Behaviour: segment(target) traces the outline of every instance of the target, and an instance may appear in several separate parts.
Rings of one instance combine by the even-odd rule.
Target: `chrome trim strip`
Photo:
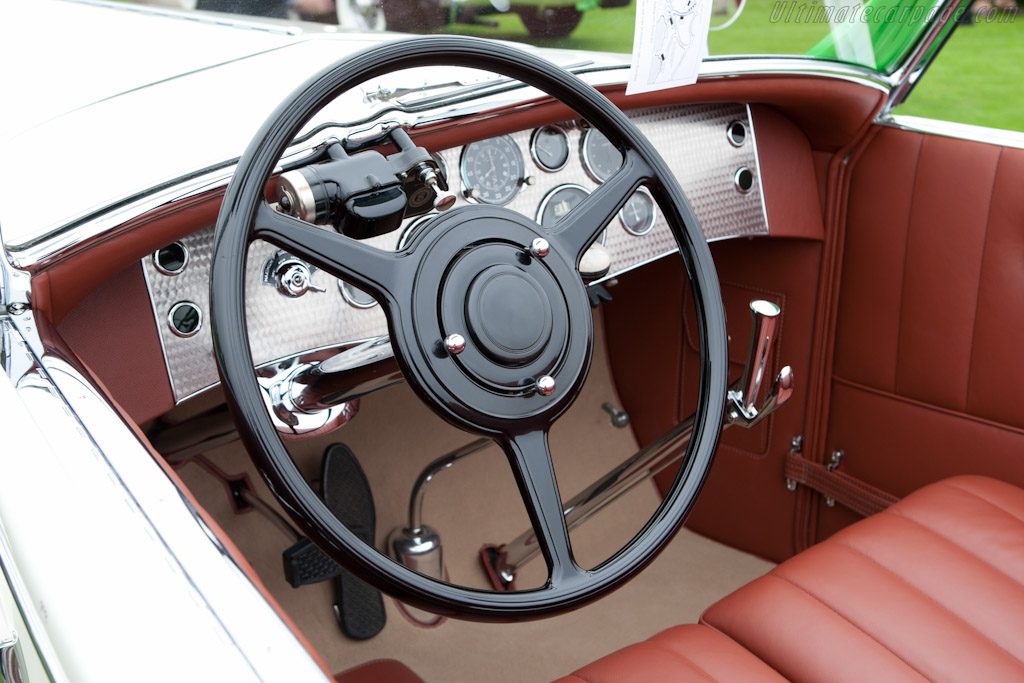
[[[1019,149],[1024,149],[1024,132],[1014,131],[952,122],[907,115],[890,115],[881,116],[876,123],[883,126],[933,135]]]
[[[763,178],[762,173],[757,138],[755,122],[749,104],[745,104],[745,107],[747,116],[746,120],[748,128],[747,132],[747,136],[753,146],[755,168],[759,186],[759,191],[762,213],[764,217],[766,230],[769,237],[772,233],[771,230],[770,217],[767,210],[765,194],[765,186],[761,179]]]
[[[153,288],[150,281],[150,274],[148,268],[142,267],[143,274],[148,296],[150,301],[150,307],[153,314],[154,324],[155,329],[159,324],[160,314],[157,310],[157,304],[153,294]],[[172,373],[168,358],[168,349],[166,348],[163,335],[157,334],[160,343],[162,358],[172,390],[174,396],[178,396],[174,386],[174,377]]]
[[[16,642],[24,645],[27,640],[39,656],[39,661],[50,681],[61,682],[70,680],[63,669],[55,648],[44,625],[41,617],[14,559],[14,555],[6,531],[0,521],[0,568],[9,586],[19,612],[28,632],[27,634],[16,634]],[[29,663],[22,659],[22,665]]]

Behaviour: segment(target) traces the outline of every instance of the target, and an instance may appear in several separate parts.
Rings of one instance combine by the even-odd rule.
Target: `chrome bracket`
[[[386,362],[393,362],[393,352],[388,337],[384,336],[363,341],[339,350],[325,360],[323,351],[306,354],[266,364],[257,368],[257,380],[262,390],[265,403],[277,430],[286,435],[301,436],[333,430],[345,424],[357,414],[360,396],[401,381],[401,373],[384,366]]]
[[[796,455],[802,452],[803,440],[803,436],[799,434],[793,437],[791,441],[790,452],[791,455]],[[792,491],[796,491],[799,483],[795,480],[787,478],[785,482],[787,490]]]
[[[829,472],[833,472],[837,470],[841,462],[844,455],[844,451],[840,449],[837,449],[832,452],[830,460],[826,467]],[[825,498],[825,504],[829,507],[834,507],[836,502],[834,498],[827,496]]]

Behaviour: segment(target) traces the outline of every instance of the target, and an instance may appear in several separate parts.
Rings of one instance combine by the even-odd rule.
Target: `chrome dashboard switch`
[[[326,292],[325,288],[315,285],[312,280],[315,269],[303,261],[284,252],[278,251],[264,264],[262,281],[265,284],[274,286],[283,295],[290,298],[299,298],[309,291]]]

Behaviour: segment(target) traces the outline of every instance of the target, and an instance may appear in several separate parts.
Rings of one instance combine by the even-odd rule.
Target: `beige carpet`
[[[186,483],[247,556],[270,589],[334,670],[342,670],[376,658],[398,658],[429,682],[494,680],[506,682],[551,680],[628,643],[639,641],[670,625],[695,621],[706,606],[771,568],[771,564],[683,530],[664,553],[636,579],[612,595],[576,612],[542,621],[517,624],[483,624],[448,620],[432,630],[413,625],[401,615],[392,599],[386,598],[388,625],[381,634],[365,642],[351,641],[340,631],[333,612],[333,582],[293,589],[284,581],[280,553],[290,542],[257,513],[234,514],[222,484],[196,465],[187,464],[178,471]],[[356,419],[330,436],[294,444],[292,455],[310,480],[317,479],[324,447],[339,440],[347,444],[359,458],[371,484],[376,504],[378,547],[382,547],[390,529],[404,523],[411,486],[425,464],[474,438],[443,423],[403,385],[366,397]],[[444,471],[429,485],[424,520],[439,531],[444,542],[446,567],[452,582],[479,587],[488,586],[476,554],[482,543],[506,543],[530,525],[506,460],[494,446]],[[552,432],[553,457],[563,499],[569,497],[636,450],[630,430],[613,428],[600,404],[617,400],[599,343],[590,377],[578,401]],[[659,501],[652,484],[643,483],[572,533],[573,548],[581,566],[592,566],[609,557],[642,527]],[[228,473],[248,471],[263,498],[272,499],[238,442],[209,452],[207,457]],[[519,573],[518,586],[541,585],[546,578],[543,560],[538,558]]]

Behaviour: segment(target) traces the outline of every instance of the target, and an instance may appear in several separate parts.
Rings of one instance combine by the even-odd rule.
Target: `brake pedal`
[[[326,448],[322,468],[322,496],[329,510],[358,537],[373,547],[375,539],[375,510],[370,485],[356,458],[345,444],[337,443]],[[362,640],[373,637],[385,627],[386,615],[381,592],[341,568],[336,580],[336,600],[334,608],[341,628],[350,638]]]

